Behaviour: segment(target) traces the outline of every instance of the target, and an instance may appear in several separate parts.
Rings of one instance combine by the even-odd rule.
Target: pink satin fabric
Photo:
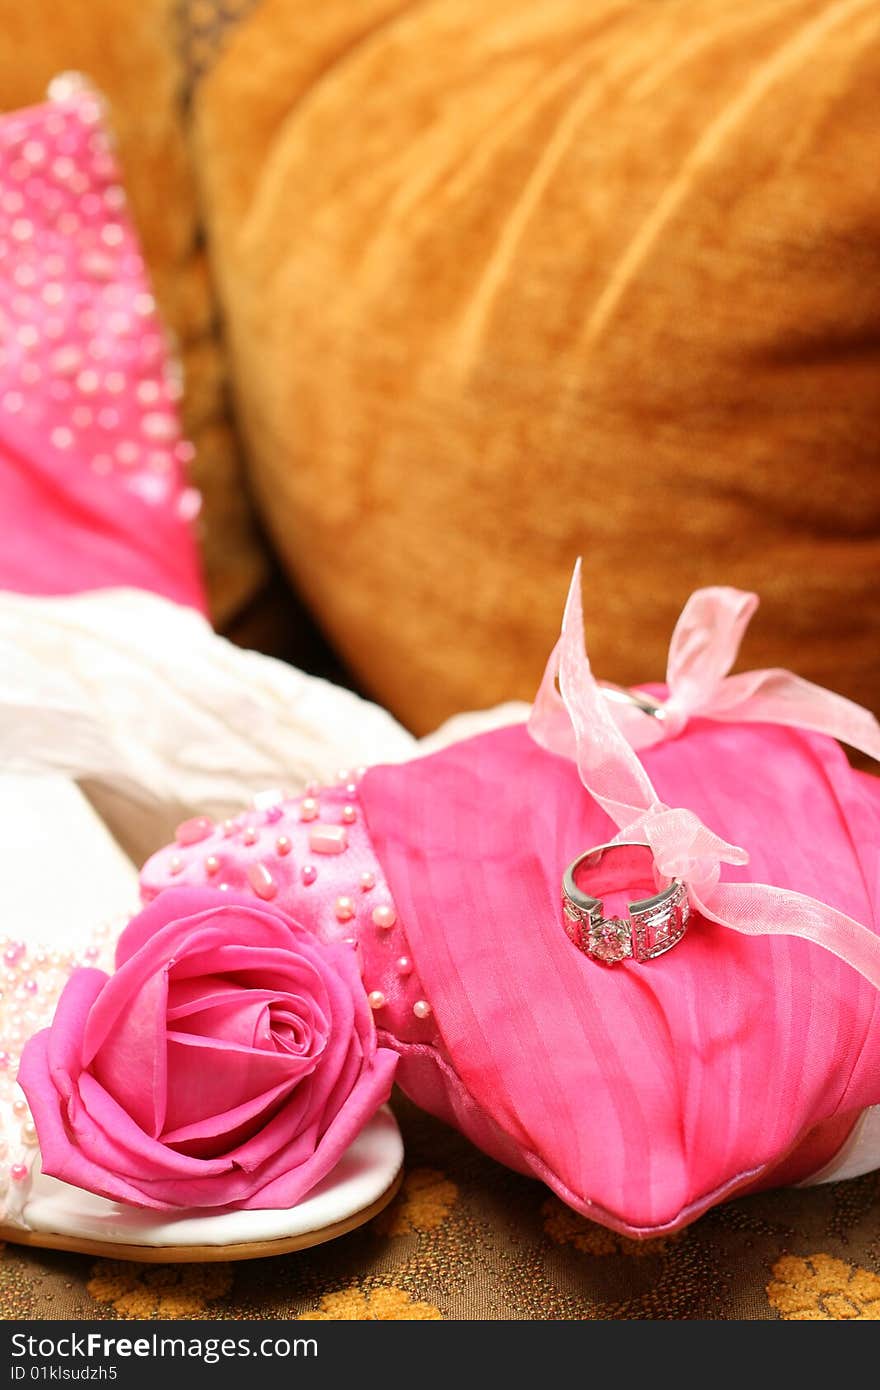
[[[564,867],[584,848],[610,839],[618,827],[582,787],[575,764],[536,745],[522,726],[475,738],[418,762],[368,771],[360,792],[369,830],[410,941],[452,1070],[469,1102],[514,1149],[518,1166],[536,1173],[575,1209],[629,1234],[650,1235],[675,1228],[742,1187],[762,1180],[816,1127],[880,1102],[880,1035],[877,991],[848,964],[806,940],[786,935],[745,935],[696,916],[682,945],[651,964],[603,968],[574,949],[563,931],[559,888]],[[726,882],[743,885],[755,880],[823,899],[839,912],[874,928],[880,894],[880,783],[850,769],[841,750],[827,738],[765,725],[736,725],[693,719],[685,735],[643,752],[643,767],[664,804],[688,807],[729,842],[748,847],[751,863],[726,868]]]
[[[140,587],[203,610],[205,603],[191,523],[199,502],[183,473],[193,451],[181,435],[176,406],[179,384],[167,360],[166,346],[96,95],[67,78],[55,86],[57,100],[0,119],[0,587],[33,594],[62,594],[117,585]]]

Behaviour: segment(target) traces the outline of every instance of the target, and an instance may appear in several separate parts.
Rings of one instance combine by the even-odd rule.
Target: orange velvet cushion
[[[554,636],[573,556],[582,551],[591,646],[599,674],[622,681],[662,676],[669,631],[686,595],[698,585],[724,582],[761,591],[766,607],[744,654],[747,664],[785,664],[868,703],[878,703],[880,508],[876,409],[880,387],[880,18],[873,0],[666,0],[662,5],[606,0],[430,0],[426,3],[265,0],[240,20],[196,95],[195,132],[212,247],[233,350],[238,403],[260,506],[288,565],[340,648],[374,693],[419,729],[460,707],[533,692]]]

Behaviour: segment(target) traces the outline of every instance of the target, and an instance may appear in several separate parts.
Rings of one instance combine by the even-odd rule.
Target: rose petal
[[[166,969],[175,980],[194,975],[211,975],[223,972],[223,958],[245,962],[251,949],[266,948],[266,957],[276,969],[290,966],[291,934],[279,916],[254,911],[252,920],[246,922],[240,910],[227,911],[215,906],[213,911],[171,922],[148,937],[137,952],[117,954],[117,972],[109,979],[102,994],[101,1011],[89,1022],[84,1048],[90,1059],[94,1055],[116,1018],[125,1013],[129,1003],[154,973]],[[237,932],[248,937],[254,947],[229,946],[229,937]],[[123,933],[124,937],[140,919],[136,917]],[[155,920],[155,909],[161,898],[150,909]],[[211,961],[222,962],[216,969]]]
[[[72,973],[59,998],[48,1039],[48,1055],[50,1071],[60,1082],[66,1077],[68,1090],[82,1068],[82,1040],[92,1007],[109,980],[103,971],[90,968],[81,968]]]
[[[288,1102],[263,1130],[256,1133],[231,1154],[236,1163],[249,1170],[254,1170],[270,1160],[274,1152],[283,1147],[293,1154],[299,1155],[314,1146],[331,1121],[334,1102],[337,1109],[354,1089],[365,1068],[362,1049],[358,1039],[353,1033],[341,1033],[332,1042],[320,1064],[309,1079],[298,1086]]]
[[[167,1203],[145,1194],[142,1186],[125,1178],[118,1170],[106,1165],[104,1152],[100,1160],[94,1161],[79,1142],[76,1132],[69,1129],[66,1120],[64,1099],[52,1081],[50,1074],[50,1030],[45,1030],[31,1038],[25,1048],[20,1066],[19,1079],[27,1095],[40,1140],[41,1166],[44,1173],[99,1195],[138,1206],[167,1207]]]
[[[252,1103],[257,1104],[266,1092],[285,1084],[291,1089],[314,1070],[318,1060],[317,1056],[298,1057],[282,1051],[266,1051],[243,1047],[219,1040],[169,1032],[167,1041],[169,1081],[166,1127],[169,1131],[224,1115],[229,1110]]]
[[[147,979],[122,1013],[116,1013],[117,1003],[105,986],[89,1013],[83,1062],[100,1083],[117,1101],[144,1132],[156,1138],[165,1126],[168,1085],[165,1039],[166,1030],[167,972],[163,970]],[[103,1041],[92,1057],[88,1054],[87,1043],[90,1036],[103,1035]],[[109,1008],[111,1015],[109,1027],[104,1012]]]
[[[221,895],[218,890],[184,887],[167,889],[135,916],[122,932],[117,942],[115,961],[117,970],[170,926],[175,927],[182,922],[191,922],[208,914],[216,918],[223,911],[227,916],[242,908],[246,916],[259,919],[259,909],[243,895],[230,892]],[[248,928],[240,926],[238,937],[245,936]],[[279,920],[276,913],[273,924],[277,927]]]
[[[254,992],[239,990],[237,999],[224,1002],[217,1002],[202,1010],[192,1012],[177,1022],[174,1032],[228,1042],[251,1049],[271,1049],[272,1045],[270,1017],[270,1007],[267,1001],[254,997]]]
[[[87,1073],[83,1073],[69,1104],[68,1127],[75,1135],[79,1146],[89,1159],[136,1183],[142,1179],[147,1191],[153,1179],[176,1182],[222,1176],[230,1171],[231,1163],[227,1156],[208,1160],[195,1159],[169,1148],[160,1140],[145,1134],[96,1080]]]
[[[294,1164],[291,1151],[282,1150],[271,1163],[266,1165],[265,1183],[235,1203],[242,1209],[262,1209],[294,1206],[331,1172],[366,1123],[389,1096],[398,1059],[397,1054],[385,1048],[378,1048],[372,1067],[361,1075],[345,1106],[333,1118],[311,1154]]]
[[[282,1105],[291,1098],[291,1086],[284,1081],[272,1090],[245,1104],[167,1132],[162,1135],[162,1143],[172,1146],[192,1157],[205,1158],[224,1156],[234,1165],[235,1150],[249,1139],[258,1128],[264,1128]]]

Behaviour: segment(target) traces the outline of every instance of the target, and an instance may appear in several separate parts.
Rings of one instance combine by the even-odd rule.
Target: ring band
[[[581,951],[602,964],[613,965],[630,958],[642,963],[660,956],[677,944],[685,934],[690,913],[686,887],[682,880],[674,879],[657,894],[629,903],[629,917],[605,917],[602,897],[588,894],[575,883],[575,875],[585,866],[596,871],[613,854],[618,860],[617,873],[632,874],[633,860],[652,854],[647,843],[623,841],[597,846],[578,856],[566,869],[562,883],[562,900],[566,935]],[[608,892],[614,885],[609,883],[603,891]]]

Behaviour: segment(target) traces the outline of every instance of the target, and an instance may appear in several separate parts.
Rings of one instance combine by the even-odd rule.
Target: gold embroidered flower
[[[218,1263],[175,1265],[147,1265],[115,1260],[101,1260],[94,1265],[87,1289],[96,1302],[111,1305],[123,1318],[149,1318],[155,1316],[172,1319],[192,1317],[204,1311],[208,1305],[227,1293],[234,1282],[230,1263]]]
[[[375,1229],[381,1234],[393,1236],[432,1231],[441,1226],[458,1198],[458,1187],[439,1171],[427,1168],[414,1170],[406,1175],[400,1195],[390,1208],[377,1219]]]
[[[784,1320],[880,1320],[880,1275],[823,1253],[806,1257],[782,1256],[773,1267],[773,1279],[766,1287],[770,1303]]]
[[[570,1245],[583,1253],[600,1256],[623,1255],[637,1258],[664,1253],[676,1237],[661,1237],[645,1241],[633,1240],[617,1234],[588,1220],[572,1210],[555,1197],[551,1197],[543,1205],[541,1211],[544,1221],[544,1231],[555,1243]]]
[[[340,1292],[324,1295],[318,1310],[302,1314],[299,1320],[442,1320],[442,1315],[436,1307],[425,1302],[414,1301],[404,1290],[394,1287],[383,1287],[366,1290],[353,1286]]]

